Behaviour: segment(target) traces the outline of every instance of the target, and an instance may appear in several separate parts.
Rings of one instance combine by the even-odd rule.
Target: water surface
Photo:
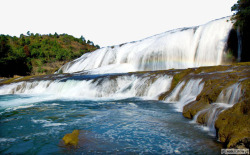
[[[125,154],[129,153],[140,154],[175,154],[219,154],[221,147],[219,143],[205,132],[198,128],[187,119],[183,117],[181,113],[176,111],[173,105],[171,104],[150,100],[144,100],[137,98],[120,99],[86,100],[55,100],[35,101],[40,96],[16,95],[0,95],[0,127],[0,154],[59,154],[95,154],[99,153],[104,154]],[[80,130],[80,138],[78,148],[64,146],[62,140],[64,135],[71,132],[76,129]]]

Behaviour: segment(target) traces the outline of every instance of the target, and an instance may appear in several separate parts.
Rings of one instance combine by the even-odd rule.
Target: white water
[[[215,129],[214,125],[220,113],[227,109],[231,107],[239,101],[241,94],[241,85],[238,83],[237,83],[223,90],[222,91],[219,95],[216,101],[216,103],[212,103],[210,107],[206,109],[199,111],[194,117],[193,122],[196,122],[199,115],[203,113],[207,113],[206,118],[207,122],[205,127],[204,129],[209,131],[211,133],[209,134],[215,135]]]
[[[237,31],[238,45],[238,60],[236,61],[240,62],[241,60],[242,46],[242,42],[240,33],[240,29],[239,26]]]
[[[202,81],[202,79],[192,79],[187,82],[185,81],[183,81],[177,85],[170,95],[164,100],[167,102],[177,102],[173,105],[175,105],[177,111],[181,112],[183,111],[183,107],[187,104],[193,101],[195,101],[196,97],[199,95],[202,90],[204,86],[204,84]]]
[[[22,99],[23,102],[19,102],[15,100],[11,101],[0,101],[0,106],[3,107],[16,106],[25,105],[31,103],[35,100],[38,102],[42,100],[60,99],[64,98],[69,99],[91,99],[110,98],[115,99],[119,98],[140,97],[147,99],[153,99],[157,100],[159,95],[164,92],[168,91],[171,85],[172,77],[167,75],[162,75],[152,76],[147,74],[142,76],[128,75],[119,76],[110,78],[108,77],[103,77],[95,79],[87,80],[74,80],[60,81],[58,80],[54,81],[50,80],[44,81],[22,82],[15,83],[7,85],[0,87],[0,94],[19,94],[34,95],[34,97],[26,100]]]
[[[195,27],[179,29],[170,31],[160,34],[138,41],[115,46],[102,48],[90,53],[85,54],[79,58],[62,66],[61,70],[65,73],[69,73],[82,71],[86,71],[92,74],[126,72],[157,70],[164,70],[174,68],[185,68],[201,66],[218,65],[222,63],[222,56],[229,32],[232,27],[232,23],[226,21],[231,18],[229,17],[224,18],[212,21],[204,25]]]
[[[231,106],[238,102],[241,95],[241,85],[239,83],[235,83],[237,84],[234,84],[231,86],[223,90],[218,97],[216,102],[219,103],[226,103],[231,105]]]

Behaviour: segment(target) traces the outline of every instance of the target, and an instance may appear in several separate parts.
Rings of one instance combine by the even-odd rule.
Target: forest
[[[53,73],[57,70],[64,64],[74,59],[79,57],[85,53],[93,51],[99,48],[99,45],[94,45],[93,41],[87,40],[82,36],[79,38],[75,38],[74,36],[66,34],[54,34],[42,35],[37,33],[35,34],[28,31],[26,35],[22,34],[19,37],[6,35],[0,35],[0,77],[12,77],[15,75],[23,76],[28,75],[34,75],[49,74]]]

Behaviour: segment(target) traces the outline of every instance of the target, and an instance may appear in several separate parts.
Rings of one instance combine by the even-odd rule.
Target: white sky
[[[18,36],[22,33],[26,34],[28,30],[32,33],[48,34],[57,32],[59,34],[66,33],[79,38],[82,35],[88,40],[100,45],[101,47],[115,45],[127,42],[139,40],[169,30],[177,28],[195,26],[204,24],[212,20],[227,16],[232,15],[231,6],[237,2],[237,0],[0,0],[0,34],[6,34]]]

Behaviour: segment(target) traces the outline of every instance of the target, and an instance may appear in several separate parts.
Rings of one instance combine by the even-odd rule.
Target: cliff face
[[[182,112],[183,116],[187,118],[192,119],[196,122],[208,128],[210,132],[217,136],[219,140],[229,148],[249,148],[250,128],[250,62],[246,63],[241,63],[232,65],[203,67],[184,69],[177,69],[157,71],[149,71],[118,74],[96,75],[84,75],[84,73],[72,74],[57,74],[42,76],[17,77],[10,79],[5,79],[0,81],[0,94],[30,94],[43,93],[50,94],[67,97],[77,96],[82,97],[92,97],[94,98],[124,96],[125,97],[146,97],[150,99],[156,99],[165,101],[167,103],[173,103],[178,111]]]

